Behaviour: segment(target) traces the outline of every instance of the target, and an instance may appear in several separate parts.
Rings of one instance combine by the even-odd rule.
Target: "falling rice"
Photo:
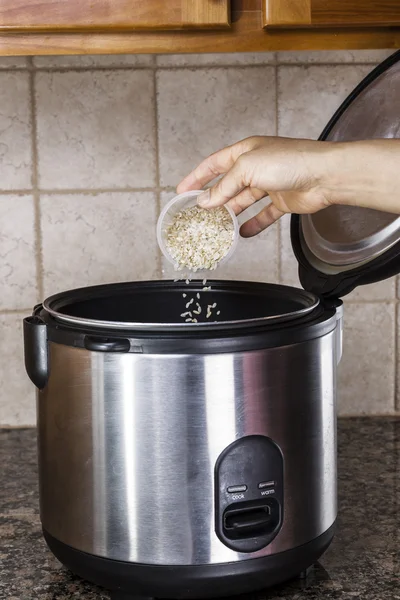
[[[180,314],[185,323],[198,323],[198,319],[203,313],[205,319],[209,320],[212,316],[219,317],[222,312],[219,310],[214,312],[217,307],[217,302],[207,305],[207,309],[203,309],[201,302],[202,297],[200,292],[196,292],[194,296],[185,303],[186,310]],[[180,278],[174,280],[175,282],[180,281],[184,281],[187,286],[191,283],[191,275],[182,274]],[[210,285],[207,286],[207,280],[205,277],[202,281],[202,291],[207,292],[212,290]],[[187,299],[188,297],[188,293],[182,293],[182,298]]]

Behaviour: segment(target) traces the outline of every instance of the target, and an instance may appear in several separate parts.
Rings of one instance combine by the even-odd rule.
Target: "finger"
[[[251,186],[250,176],[251,162],[251,151],[241,155],[236,161],[228,172],[212,187],[201,194],[198,198],[198,202],[200,206],[209,209],[226,204],[246,188]]]
[[[266,207],[259,213],[254,217],[242,225],[240,232],[241,236],[247,238],[252,237],[258,234],[267,228],[281,218],[285,213],[281,211],[277,208],[271,203]]]
[[[241,191],[238,195],[231,199],[227,204],[234,211],[235,215],[238,215],[255,203],[267,196],[266,191],[253,187],[247,187]]]
[[[177,187],[178,194],[191,190],[197,189],[201,189],[208,183],[218,176],[227,172],[234,164],[240,155],[252,149],[257,143],[256,138],[248,138],[218,151],[208,157],[203,161],[188,175],[181,181]]]

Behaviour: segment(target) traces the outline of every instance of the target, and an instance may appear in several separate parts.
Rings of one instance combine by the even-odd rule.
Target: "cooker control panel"
[[[280,449],[269,437],[254,435],[239,439],[226,448],[218,458],[215,470],[215,528],[217,536],[227,546],[233,550],[246,553],[254,552],[268,545],[275,537],[282,526],[283,514],[283,458]]]

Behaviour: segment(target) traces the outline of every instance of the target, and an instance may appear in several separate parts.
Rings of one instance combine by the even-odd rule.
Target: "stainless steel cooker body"
[[[159,565],[201,565],[229,563],[280,553],[311,541],[325,532],[336,520],[336,364],[341,354],[341,314],[340,309],[328,334],[304,342],[252,351],[209,354],[147,354],[98,352],[52,342],[48,343],[50,372],[47,384],[37,396],[41,519],[46,532],[68,546],[96,556],[123,561]],[[218,490],[216,468],[219,458],[236,440],[267,439],[280,451],[283,463],[282,480],[275,482],[276,491],[257,489],[262,482],[237,480],[233,472],[230,486],[246,486],[262,501],[266,494],[279,496],[281,522],[271,542],[252,551],[229,547],[218,533],[219,519],[216,509],[220,492],[233,505],[247,499],[243,487],[236,493]]]
[[[337,510],[336,489],[336,368],[342,354],[342,298],[358,286],[381,281],[400,272],[400,219],[360,208],[332,207],[314,215],[292,215],[290,236],[304,290],[249,282],[214,282],[207,303],[217,303],[221,313],[220,323],[212,323],[203,315],[197,324],[176,323],[176,312],[183,295],[203,293],[203,283],[137,282],[63,292],[44,302],[24,324],[26,369],[39,391],[37,400],[41,515],[46,541],[56,556],[76,574],[116,592],[131,593],[147,597],[191,599],[223,596],[254,591],[289,579],[316,562],[332,540]],[[385,60],[359,84],[334,115],[319,139],[335,141],[399,137],[398,95],[400,88],[400,51]]]

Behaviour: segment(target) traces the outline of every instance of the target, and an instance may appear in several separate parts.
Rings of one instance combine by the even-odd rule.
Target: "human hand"
[[[218,176],[224,175],[216,184],[199,197],[199,205],[209,209],[228,203],[237,215],[255,203],[268,195],[271,203],[241,227],[241,235],[246,238],[256,235],[276,221],[285,213],[313,213],[328,206],[332,201],[323,185],[324,161],[332,143],[273,137],[251,137],[223,149],[208,157],[177,186],[178,193],[201,188]]]

